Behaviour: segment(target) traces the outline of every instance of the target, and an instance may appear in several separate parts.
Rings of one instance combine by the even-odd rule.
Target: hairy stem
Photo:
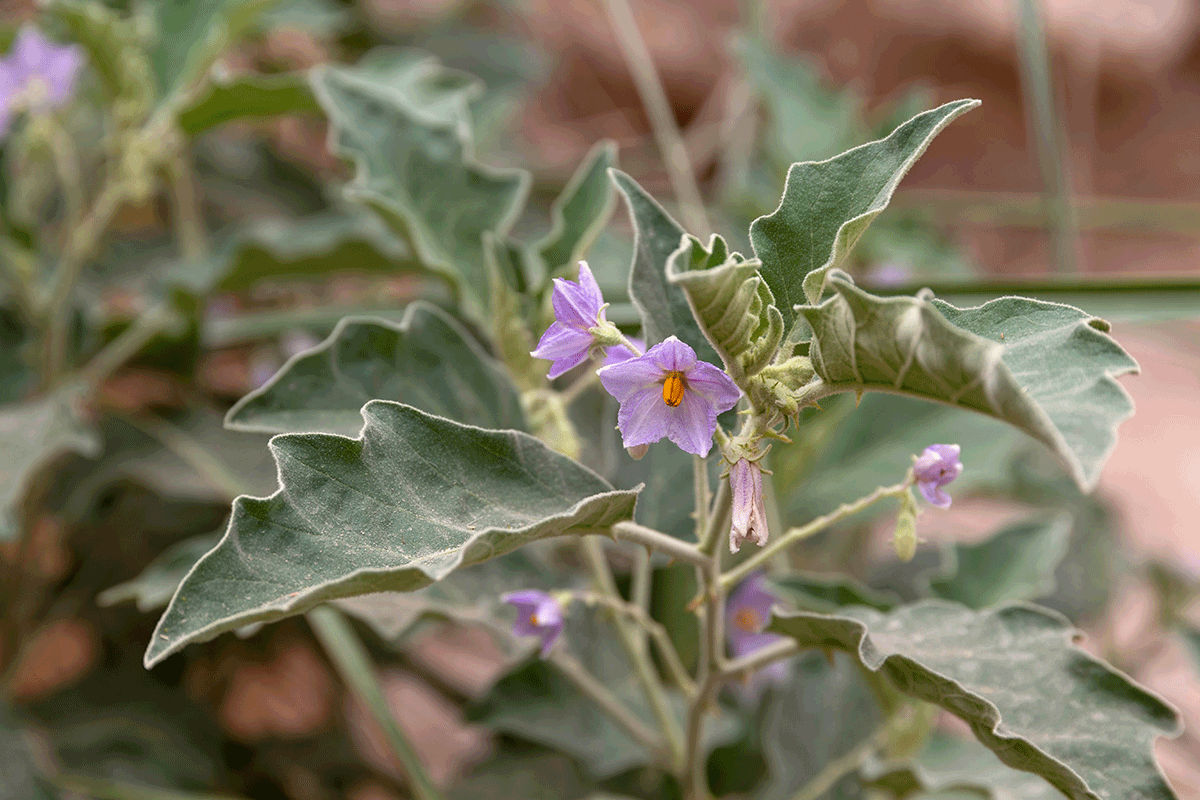
[[[678,202],[685,227],[698,236],[706,236],[711,228],[683,139],[651,55],[639,30],[628,0],[606,0],[605,4],[619,44],[636,85],[639,96],[648,116],[656,143],[662,154],[674,195]]]
[[[427,773],[409,739],[397,722],[384,696],[383,690],[365,647],[347,620],[335,609],[329,606],[318,606],[306,614],[308,620],[334,666],[355,697],[366,707],[382,730],[404,770],[409,786],[417,800],[442,800],[442,796]]]
[[[854,772],[862,763],[869,756],[884,743],[890,730],[890,723],[885,721],[862,742],[846,754],[825,764],[821,770],[793,796],[791,800],[817,800],[836,784],[841,778]]]
[[[167,174],[170,185],[176,233],[183,258],[189,262],[203,260],[209,255],[210,247],[209,240],[201,209],[199,196],[193,168],[185,152],[175,156],[168,164]]]
[[[865,509],[874,503],[886,497],[898,497],[911,485],[911,476],[904,481],[890,486],[877,488],[870,494],[851,503],[841,505],[835,511],[815,519],[806,525],[791,529],[771,543],[748,558],[735,568],[721,576],[720,581],[723,587],[728,590],[768,562],[776,555],[785,551],[800,541],[822,531],[832,525]]]
[[[166,304],[161,304],[140,315],[123,331],[97,353],[80,372],[80,377],[95,388],[128,361],[138,354],[146,344],[176,321],[176,316]]]
[[[613,613],[613,623],[622,644],[633,664],[648,702],[667,741],[673,764],[682,761],[682,736],[678,721],[670,707],[665,692],[654,665],[645,649],[639,646],[636,635],[622,615]],[[599,540],[594,535],[580,538],[581,551],[598,592],[615,600],[624,601],[617,588]]]
[[[697,688],[686,669],[664,626],[656,621],[639,605],[632,603],[625,603],[606,596],[591,594],[577,595],[579,600],[587,604],[601,604],[629,617],[643,630],[650,635],[674,682],[689,698],[696,696]]]
[[[657,550],[672,558],[689,563],[704,566],[708,564],[709,559],[699,552],[695,546],[648,527],[629,521],[624,521],[613,524],[612,531],[614,539],[631,541],[653,550]]]

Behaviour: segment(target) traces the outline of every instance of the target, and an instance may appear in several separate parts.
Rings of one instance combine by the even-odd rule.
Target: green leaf
[[[368,204],[409,243],[423,266],[447,277],[465,297],[469,314],[480,320],[487,306],[490,285],[483,240],[485,231],[504,237],[524,204],[530,178],[524,171],[491,169],[474,161],[465,110],[466,89],[455,73],[449,73],[430,58],[414,62],[384,84],[369,71],[322,67],[312,72],[313,90],[331,122],[330,150],[356,162],[356,177],[346,189],[347,196]]]
[[[1156,737],[1179,733],[1177,714],[1161,700],[1074,645],[1075,630],[1058,614],[1028,605],[1012,605],[980,612],[940,601],[928,601],[885,613],[854,607],[835,617],[808,613],[775,614],[768,630],[795,638],[804,647],[836,648],[853,654],[866,669],[886,676],[900,691],[944,708],[967,722],[977,738],[1011,767],[1043,776],[1072,800],[1167,799],[1175,797],[1154,761],[1153,744]]]
[[[583,761],[595,778],[608,778],[635,766],[653,763],[654,755],[606,715],[551,663],[533,658],[496,683],[485,698],[475,703],[468,711],[469,718],[493,730],[508,733],[559,750]],[[655,726],[640,683],[603,613],[577,606],[567,620],[563,643],[587,670],[651,728]],[[731,734],[731,718],[721,715],[706,726],[706,749]],[[685,707],[680,696],[671,694],[671,698],[681,718]]]
[[[114,586],[99,594],[96,599],[98,606],[107,607],[133,601],[140,612],[146,613],[166,606],[182,580],[200,558],[215,547],[220,539],[220,534],[210,534],[187,539],[172,546],[159,555],[134,579]]]
[[[821,655],[794,660],[789,667],[788,680],[769,696],[764,706],[761,739],[769,775],[755,795],[755,800],[787,800],[816,776],[827,763],[847,754],[870,736],[882,720],[878,702],[859,674],[846,659],[837,659],[832,665]],[[856,776],[848,775],[821,797],[829,800],[858,797]]]
[[[212,128],[234,120],[250,118],[260,118],[307,112],[318,112],[320,108],[315,99],[304,73],[291,73],[268,75],[251,73],[213,81],[209,86],[207,92],[180,114],[179,124],[185,134],[194,137]]]
[[[610,169],[609,175],[625,199],[635,233],[633,258],[629,274],[629,295],[641,318],[645,340],[651,346],[673,335],[693,348],[700,360],[716,364],[721,361],[695,320],[683,289],[667,280],[666,267],[669,258],[681,245],[685,232],[649,194],[629,176],[617,169]]]
[[[584,772],[576,760],[565,755],[536,748],[517,747],[501,742],[496,753],[483,763],[474,767],[470,774],[450,787],[446,793],[447,800],[478,800],[483,797],[495,800],[578,800],[591,799],[590,791],[595,784]]]
[[[150,57],[159,81],[162,96],[169,100],[181,98],[203,78],[217,58],[277,0],[159,0],[150,6],[155,16],[154,30],[159,34]]]
[[[954,570],[952,575],[932,581],[931,588],[936,596],[963,604],[976,609],[1012,601],[1037,599],[1053,593],[1056,588],[1054,572],[1065,555],[1072,528],[1072,518],[1068,515],[1061,515],[1051,521],[1031,520],[1009,526],[984,541],[974,544],[956,544],[954,550]]]
[[[274,433],[324,432],[352,436],[362,428],[360,408],[371,399],[392,399],[459,422],[487,428],[526,429],[518,394],[506,375],[458,323],[435,307],[419,301],[410,304],[400,324],[361,318],[344,318],[324,342],[291,358],[269,382],[241,399],[227,414],[226,426],[235,430]]]
[[[533,249],[541,256],[551,276],[561,270],[571,268],[583,255],[601,229],[608,223],[616,200],[608,176],[608,170],[616,165],[618,145],[610,140],[604,140],[593,146],[551,207],[551,230],[534,244]]]
[[[79,387],[69,386],[50,395],[28,402],[0,407],[0,540],[14,536],[19,529],[17,518],[19,509],[31,480],[38,470],[60,455],[72,451],[92,458],[99,454],[99,442],[95,434],[80,418],[80,406],[83,400],[83,392]]]
[[[269,498],[238,497],[224,539],[187,575],[158,625],[144,659],[148,668],[190,643],[204,641],[248,623],[270,621],[301,613],[324,601],[372,592],[415,590],[447,576],[457,568],[504,554],[543,537],[601,529],[632,516],[636,491],[615,491],[595,474],[522,433],[488,431],[451,422],[398,403],[374,400],[362,407],[364,425],[359,439],[317,433],[277,435],[270,442],[282,487]]]
[[[668,259],[665,269],[669,283],[681,287],[708,341],[735,376],[753,375],[767,365],[775,355],[783,332],[782,317],[774,305],[774,298],[758,272],[759,262],[754,259],[747,261],[739,253],[729,253],[724,239],[714,233],[707,248],[697,239],[688,235]]]
[[[902,765],[882,765],[865,771],[870,772],[869,784],[886,789],[904,800],[932,800],[956,796],[953,792],[981,800],[1061,800],[1063,795],[1041,777],[1009,768],[984,747],[973,741],[934,733],[914,763]]]
[[[827,161],[795,163],[790,167],[779,207],[773,213],[753,221],[750,230],[751,245],[762,264],[761,271],[776,300],[787,329],[791,330],[796,317],[794,306],[806,302],[816,304],[822,296],[826,274],[841,263],[875,217],[884,210],[900,180],[933,139],[953,119],[980,104],[975,100],[959,100],[916,116],[882,140],[865,144]]]
[[[1063,462],[1081,490],[1089,491],[1116,442],[1116,427],[1133,413],[1132,400],[1114,378],[1137,370],[1137,363],[1107,334],[1108,324],[1072,307],[1021,298],[1000,298],[977,308],[959,309],[934,299],[876,297],[841,279],[833,279],[834,296],[818,306],[800,308],[814,332],[809,352],[815,370],[825,386],[821,393],[878,391],[905,394],[974,410],[1009,423],[1046,445]]]
[[[848,576],[797,572],[771,578],[773,592],[799,609],[824,613],[831,613],[841,607],[854,605],[870,607],[885,612],[894,608],[902,602],[899,597],[889,592],[878,591]]]

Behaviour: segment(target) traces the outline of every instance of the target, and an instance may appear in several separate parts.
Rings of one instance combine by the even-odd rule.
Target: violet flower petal
[[[624,362],[631,359],[638,358],[638,354],[624,345],[616,345],[606,348],[604,362],[602,366],[609,366]],[[646,348],[644,341],[635,337],[628,337],[629,342],[636,346],[640,351],[644,353]]]
[[[919,490],[924,498],[933,505],[940,508],[949,508],[953,499],[941,489],[955,479],[962,473],[963,466],[959,458],[961,447],[956,444],[950,445],[936,444],[927,447],[914,462],[913,473]]]
[[[501,599],[515,607],[517,614],[513,629],[515,635],[524,636],[537,636],[542,640],[540,651],[543,658],[547,656],[550,650],[561,635],[564,624],[563,610],[559,603],[549,594],[536,590],[523,590],[502,595]]]

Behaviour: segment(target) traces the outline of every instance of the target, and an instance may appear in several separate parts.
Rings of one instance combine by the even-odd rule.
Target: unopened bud
[[[916,520],[917,508],[915,499],[910,490],[906,490],[901,500],[901,506],[897,519],[894,534],[893,543],[899,558],[903,561],[908,562],[914,557],[918,542],[916,531]]]

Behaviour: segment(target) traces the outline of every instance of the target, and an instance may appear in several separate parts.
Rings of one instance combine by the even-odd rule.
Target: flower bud
[[[769,533],[763,495],[761,468],[757,462],[742,458],[735,463],[730,470],[729,477],[732,495],[731,510],[730,550],[734,553],[738,552],[743,542],[752,541],[761,546],[766,544]]]
[[[901,500],[901,505],[894,532],[893,543],[899,558],[903,561],[908,562],[914,557],[918,542],[916,531],[916,523],[917,507],[915,499],[910,490],[905,490]]]

